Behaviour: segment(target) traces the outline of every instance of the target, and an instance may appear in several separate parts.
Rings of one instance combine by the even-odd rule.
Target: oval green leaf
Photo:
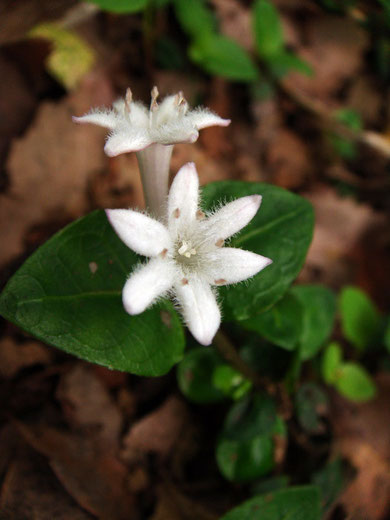
[[[278,12],[274,6],[273,3],[267,0],[258,0],[254,3],[253,12],[253,23],[255,39],[259,55],[268,59],[275,55],[279,54],[283,50],[284,42],[282,26]]]
[[[337,377],[335,385],[340,394],[355,402],[365,402],[374,398],[376,394],[376,386],[370,375],[363,366],[357,363],[351,362],[343,363],[338,371]]]
[[[210,74],[224,77],[233,80],[248,82],[255,81],[258,77],[258,71],[247,52],[233,40],[220,34],[210,33],[204,33],[193,42],[189,49],[189,55],[192,60]]]
[[[327,384],[333,384],[337,381],[338,371],[341,366],[343,357],[342,352],[341,346],[336,342],[332,342],[325,350],[323,354],[321,366],[322,377]]]
[[[313,209],[310,203],[301,197],[276,186],[263,183],[252,183],[237,181],[221,181],[208,184],[203,191],[203,201],[208,209],[212,208],[218,200],[229,200],[253,194],[260,194],[263,198],[261,207],[250,223],[232,240],[230,245],[255,252],[272,259],[273,263],[247,282],[233,286],[221,288],[225,319],[246,320],[267,310],[280,299],[297,276],[302,268],[312,237],[314,221]]]
[[[184,346],[184,336],[179,317],[169,302],[164,301],[138,316],[130,316],[123,309],[121,296],[122,288],[129,273],[139,261],[139,257],[124,245],[113,231],[103,211],[96,211],[64,228],[36,251],[23,265],[11,279],[0,297],[0,313],[6,318],[41,340],[83,359],[115,369],[146,376],[158,376],[165,373],[182,358]]]

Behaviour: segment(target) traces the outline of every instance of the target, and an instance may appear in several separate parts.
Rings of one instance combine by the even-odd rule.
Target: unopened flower
[[[132,273],[125,284],[122,295],[125,309],[129,314],[134,315],[141,313],[160,297],[172,294],[179,305],[186,324],[199,343],[209,346],[220,324],[221,316],[215,293],[215,286],[233,284],[251,277],[270,264],[272,260],[249,251],[224,246],[224,241],[245,227],[258,211],[261,201],[260,194],[239,198],[225,205],[214,213],[207,216],[199,209],[199,180],[194,164],[188,163],[180,169],[173,182],[169,194],[164,224],[138,211],[116,209],[107,211],[108,218],[117,234],[126,245],[137,253],[151,258],[147,264],[141,266]]]
[[[133,101],[131,90],[127,89],[125,99],[121,99],[115,102],[112,109],[94,109],[81,117],[72,117],[76,123],[91,123],[107,128],[110,132],[104,148],[106,154],[111,157],[128,152],[137,152],[145,196],[147,208],[156,215],[161,216],[163,207],[168,191],[169,166],[173,145],[179,143],[192,143],[196,141],[199,135],[199,130],[215,125],[224,126],[229,125],[230,120],[222,118],[206,108],[198,108],[190,111],[182,92],[167,97],[159,104],[157,100],[159,95],[157,87],[153,87],[151,95],[151,102],[149,110],[143,103]]]

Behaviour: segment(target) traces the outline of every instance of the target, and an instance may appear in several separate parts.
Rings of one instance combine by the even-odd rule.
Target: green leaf
[[[65,88],[70,89],[77,87],[81,80],[91,69],[95,61],[95,54],[91,47],[75,33],[61,27],[57,24],[53,23],[44,23],[34,27],[29,33],[29,36],[33,38],[42,38],[48,40],[52,45],[52,50],[46,60],[46,66],[50,74],[56,78]]]
[[[325,350],[322,359],[321,369],[323,380],[328,384],[335,384],[338,375],[338,371],[341,366],[342,362],[342,350],[339,344],[333,341]]]
[[[242,321],[241,324],[245,329],[254,331],[274,344],[291,351],[297,347],[302,331],[303,309],[299,300],[289,292],[268,311],[247,320]]]
[[[313,383],[304,383],[299,389],[295,397],[295,403],[298,422],[303,429],[310,433],[321,433],[321,421],[320,417],[323,415],[328,403],[326,395],[322,389],[317,385]]]
[[[357,363],[351,362],[343,363],[338,371],[337,377],[335,385],[340,394],[355,402],[365,402],[374,398],[376,394],[376,386],[369,373],[362,366]]]
[[[102,10],[115,13],[132,13],[137,12],[143,10],[146,6],[149,0],[84,0],[90,3],[93,3],[99,6]]]
[[[220,401],[225,399],[225,394],[213,384],[213,375],[216,368],[223,364],[223,362],[217,351],[211,348],[198,347],[189,351],[177,367],[177,375],[179,387],[183,394],[190,400],[197,403],[210,403]]]
[[[201,36],[205,33],[213,33],[216,28],[216,19],[212,12],[206,5],[205,0],[175,0],[174,2],[175,14],[183,30],[191,37],[195,39]]]
[[[223,516],[220,520],[321,520],[320,494],[317,486],[301,486],[299,487],[292,487],[256,497],[245,502]]]
[[[192,44],[189,49],[189,55],[192,60],[210,74],[224,77],[233,80],[248,82],[255,81],[258,77],[258,71],[247,52],[233,40],[220,34],[204,33],[201,37],[197,38]]]
[[[269,58],[278,54],[283,50],[284,42],[282,26],[278,12],[272,3],[267,0],[258,0],[254,3],[253,10],[253,23],[255,39],[258,52],[261,57]]]
[[[345,485],[345,478],[343,468],[342,460],[338,458],[327,464],[319,471],[313,475],[312,482],[319,487],[321,493],[323,510],[325,512],[331,507],[341,493]]]
[[[370,346],[374,346],[379,339],[381,333],[382,323],[382,318],[376,307],[367,295],[363,291],[356,287],[345,287],[341,293],[340,298],[341,326],[344,336],[358,349],[363,350]]]
[[[250,223],[231,242],[232,246],[252,251],[272,259],[273,263],[244,284],[221,288],[221,293],[225,319],[245,320],[267,310],[281,298],[300,271],[304,262],[312,237],[314,220],[312,206],[307,200],[281,188],[263,183],[254,183],[235,181],[221,181],[208,184],[203,190],[203,198],[206,208],[212,208],[218,200],[229,200],[252,194],[261,194],[263,198],[261,207]]]
[[[247,482],[265,475],[274,467],[274,435],[285,437],[286,431],[283,421],[277,416],[274,402],[267,395],[255,395],[252,400],[245,398],[235,404],[230,410],[225,420],[222,432],[217,443],[216,452],[217,463],[222,474],[229,480],[239,482]]]
[[[111,228],[103,211],[96,211],[64,228],[41,247],[30,257],[10,280],[0,297],[0,313],[9,320],[40,339],[80,358],[115,369],[146,376],[157,376],[165,373],[183,357],[184,337],[180,320],[170,303],[164,301],[138,316],[130,316],[123,309],[121,292],[127,276],[139,261],[139,257],[124,245]]]
[[[320,285],[297,285],[291,288],[291,294],[297,298],[303,307],[303,319],[300,340],[300,353],[301,359],[306,360],[313,358],[330,336],[333,330],[336,311],[336,298],[333,292],[329,289]]]
[[[225,394],[235,400],[241,399],[245,395],[248,393],[252,386],[251,382],[242,376],[239,372],[229,365],[225,364],[216,367],[214,371],[212,380],[215,387]]]
[[[296,55],[290,52],[284,50],[279,53],[270,57],[267,62],[267,64],[274,76],[279,79],[283,78],[289,71],[294,70],[303,74],[307,76],[313,76],[313,70],[311,66],[306,62],[302,59]]]

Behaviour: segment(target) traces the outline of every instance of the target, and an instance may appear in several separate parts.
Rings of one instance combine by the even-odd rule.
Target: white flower
[[[252,277],[273,261],[249,251],[224,246],[224,241],[239,231],[250,222],[259,208],[261,201],[261,195],[248,196],[234,200],[207,217],[198,207],[199,180],[194,163],[188,163],[180,169],[173,182],[169,193],[165,220],[165,224],[137,211],[117,209],[107,210],[107,216],[117,234],[126,245],[137,253],[151,258],[147,264],[143,265],[130,275],[123,289],[123,303],[126,311],[132,315],[141,313],[160,297],[172,292],[181,309],[186,324],[199,343],[209,345],[220,325],[221,317],[214,291],[214,286],[233,284]]]
[[[149,110],[142,103],[133,101],[131,90],[127,88],[126,97],[115,102],[111,110],[103,109],[94,109],[81,117],[72,117],[76,123],[91,123],[107,128],[111,132],[106,142],[105,149],[106,154],[110,156],[116,156],[123,153],[143,150],[153,144],[170,145],[178,143],[192,143],[196,141],[199,135],[199,130],[213,125],[228,126],[231,120],[221,118],[206,108],[200,108],[190,111],[188,104],[184,98],[182,92],[166,97],[161,104],[157,104],[158,92],[157,87],[153,87],[151,94],[152,98]]]
[[[226,126],[230,124],[230,120],[221,118],[206,108],[200,108],[190,111],[188,105],[181,92],[177,94],[166,97],[161,104],[157,104],[158,92],[157,87],[153,87],[151,94],[152,98],[149,110],[141,102],[133,102],[131,90],[127,88],[126,97],[115,102],[111,110],[103,109],[94,109],[82,117],[72,117],[76,123],[92,123],[106,128],[110,131],[104,150],[108,156],[115,156],[128,152],[136,152],[139,164],[147,209],[158,217],[162,216],[168,191],[169,168],[173,145],[177,143],[193,143],[199,137],[199,130],[213,125]]]

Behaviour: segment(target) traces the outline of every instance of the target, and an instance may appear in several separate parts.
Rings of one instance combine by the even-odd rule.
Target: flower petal
[[[106,209],[107,217],[112,226],[119,237],[128,247],[137,253],[146,256],[156,256],[164,250],[171,248],[171,241],[166,227],[158,221],[151,218],[139,212],[125,209]]]
[[[106,128],[110,130],[114,130],[118,122],[118,117],[117,113],[113,110],[101,110],[93,110],[83,116],[79,117],[73,116],[72,119],[75,122],[81,124],[94,124]]]
[[[204,108],[199,108],[192,111],[188,114],[186,118],[191,120],[192,125],[199,130],[205,128],[212,126],[228,126],[232,120],[228,119],[224,119],[220,117],[216,114],[209,110]]]
[[[158,298],[168,291],[172,287],[174,279],[174,274],[170,263],[166,260],[159,258],[154,258],[145,265],[131,274],[125,284],[122,294],[122,299],[125,310],[131,315],[135,315],[143,312],[148,307]]]
[[[171,232],[178,233],[187,229],[195,221],[198,208],[199,182],[198,175],[194,163],[187,163],[179,170],[172,183],[168,198],[168,226]]]
[[[181,306],[183,317],[191,333],[200,344],[205,345],[210,345],[220,325],[221,317],[219,308],[213,292],[209,284],[203,280],[194,277],[184,284],[181,281],[174,286],[177,298]]]
[[[153,143],[146,128],[136,127],[133,128],[128,125],[124,125],[120,128],[117,128],[108,138],[105,145],[104,150],[107,155],[111,157],[114,157],[123,153],[138,151],[143,149]]]
[[[240,282],[253,276],[272,263],[271,259],[265,257],[252,252],[236,248],[231,248],[225,247],[208,254],[209,266],[205,273],[210,284],[219,285],[226,285]]]
[[[199,138],[199,132],[187,118],[181,117],[160,126],[152,126],[150,130],[150,136],[153,141],[164,145],[182,143],[193,143]]]
[[[209,234],[211,240],[225,240],[239,231],[243,228],[250,222],[257,212],[260,206],[262,198],[260,195],[252,195],[237,199],[227,204],[220,209],[206,220],[204,224],[206,233]]]

